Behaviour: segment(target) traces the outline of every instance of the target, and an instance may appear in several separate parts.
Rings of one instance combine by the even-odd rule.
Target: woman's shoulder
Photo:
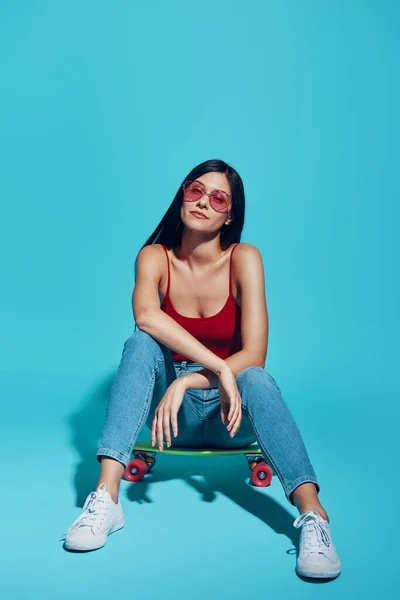
[[[140,251],[138,255],[138,259],[140,263],[145,265],[150,264],[154,266],[154,264],[158,264],[162,268],[164,267],[165,259],[165,252],[162,244],[150,244],[143,247]]]
[[[140,250],[139,254],[143,256],[154,256],[152,257],[159,255],[164,254],[164,248],[162,244],[156,244],[158,243],[154,244],[149,244],[145,246]]]
[[[232,250],[232,266],[235,277],[240,280],[242,275],[246,275],[250,271],[259,270],[263,268],[263,262],[260,250],[255,246],[245,242],[237,243],[237,247]]]
[[[249,257],[258,256],[262,255],[261,254],[257,247],[249,243],[245,242],[239,242],[234,249],[234,253],[233,256]]]

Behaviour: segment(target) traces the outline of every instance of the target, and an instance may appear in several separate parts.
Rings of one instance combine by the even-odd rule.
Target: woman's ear
[[[230,225],[232,223],[233,219],[229,216],[225,222],[224,223],[225,226]]]

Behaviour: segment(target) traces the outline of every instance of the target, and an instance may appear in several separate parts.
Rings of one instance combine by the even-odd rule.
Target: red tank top
[[[167,291],[160,309],[169,315],[204,345],[217,355],[224,359],[242,349],[241,330],[241,307],[237,304],[235,299],[232,294],[231,287],[232,254],[237,245],[237,243],[231,251],[229,269],[229,294],[225,304],[219,312],[209,317],[201,318],[184,316],[177,312],[173,306],[169,297],[170,279],[170,264],[168,254],[166,247],[162,245],[166,254],[168,263],[168,278]],[[188,358],[178,353],[171,350],[171,354],[174,361],[183,361],[194,362]]]

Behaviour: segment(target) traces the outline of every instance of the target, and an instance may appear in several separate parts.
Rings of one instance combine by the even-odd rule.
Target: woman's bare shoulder
[[[165,256],[165,253],[162,244],[150,244],[146,246],[144,246],[141,250],[140,249],[139,256],[144,257],[147,259],[149,258],[153,258],[159,256]]]
[[[261,253],[257,247],[248,243],[244,242],[238,244],[237,248],[234,249],[232,258],[232,262],[234,277],[239,284],[241,285],[249,272],[257,272],[261,275],[263,275],[263,262]]]
[[[164,270],[166,258],[164,250],[162,244],[149,244],[141,249],[138,255],[139,264],[142,268],[147,269],[147,268]]]
[[[249,243],[245,242],[239,242],[234,252],[233,256],[237,258],[240,257],[243,259],[246,257],[261,257],[261,253],[257,247]]]

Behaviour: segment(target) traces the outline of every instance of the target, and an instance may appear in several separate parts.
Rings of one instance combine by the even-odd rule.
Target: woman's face
[[[232,203],[230,186],[226,177],[223,173],[215,172],[209,172],[194,180],[202,183],[207,193],[210,193],[214,190],[221,190],[228,194],[230,203],[226,213],[217,212],[211,207],[209,195],[205,194],[198,200],[190,202],[183,201],[181,208],[181,218],[185,226],[190,229],[207,232],[211,233],[220,230],[223,225],[231,222],[230,216]],[[192,214],[195,211],[202,214],[205,218],[199,218]]]

